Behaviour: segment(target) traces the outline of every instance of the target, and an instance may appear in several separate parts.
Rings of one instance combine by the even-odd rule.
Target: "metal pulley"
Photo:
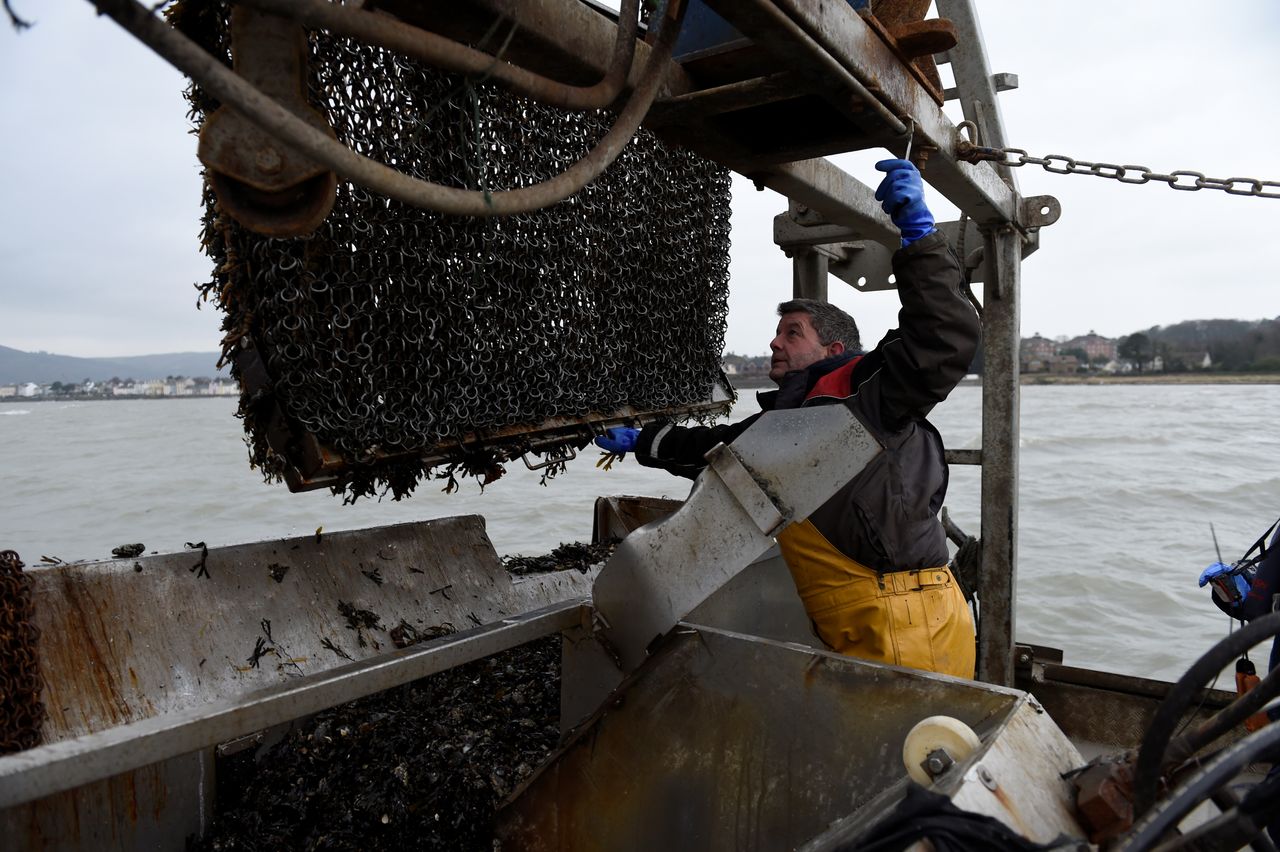
[[[222,106],[205,121],[199,136],[198,157],[209,170],[209,181],[222,207],[241,224],[258,233],[273,237],[294,237],[309,234],[326,218],[334,204],[337,181],[335,173],[292,149],[227,106]],[[289,110],[333,138],[335,133],[323,115],[306,101],[308,41],[299,22],[236,5],[231,13],[231,39],[235,72]]]

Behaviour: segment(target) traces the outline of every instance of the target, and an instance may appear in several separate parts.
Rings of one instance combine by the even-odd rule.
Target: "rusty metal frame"
[[[581,625],[588,617],[584,600],[571,600],[393,652],[292,680],[248,697],[238,697],[146,719],[24,751],[11,756],[0,757],[0,810],[107,778],[252,733],[504,651],[532,640]]]

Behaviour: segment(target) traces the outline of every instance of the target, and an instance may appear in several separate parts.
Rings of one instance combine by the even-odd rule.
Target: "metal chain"
[[[267,436],[286,432],[309,435],[342,456],[347,499],[390,491],[397,499],[433,473],[451,486],[456,472],[490,482],[502,474],[501,462],[521,456],[523,430],[554,421],[584,424],[572,446],[586,445],[595,422],[621,411],[660,411],[706,401],[717,378],[727,318],[730,178],[728,170],[641,132],[602,176],[566,201],[536,212],[496,220],[448,216],[394,202],[353,184],[339,183],[334,209],[318,230],[303,239],[271,239],[247,231],[223,213],[207,190],[203,240],[215,272],[200,290],[224,312],[224,350],[242,387],[241,409],[252,462],[270,479],[282,478],[292,463]],[[430,181],[477,188],[520,187],[546,180],[583,155],[614,123],[604,111],[562,111],[328,32],[311,33],[310,100],[324,111],[338,138],[360,153]],[[265,390],[248,391],[235,354],[245,346],[255,349],[267,374]],[[195,20],[208,29],[191,36],[225,55],[225,20],[213,15]],[[423,453],[443,444],[458,447],[437,472],[420,462]],[[197,125],[217,105],[195,89],[189,95]],[[563,447],[538,446],[545,459],[568,458]]]
[[[0,551],[0,755],[21,751],[39,744],[46,710],[40,700],[42,686],[37,649],[39,631],[35,625],[29,578],[22,572],[23,564],[16,551]]]
[[[1182,191],[1197,191],[1201,189],[1217,189],[1232,195],[1251,196],[1266,198],[1280,198],[1280,181],[1269,181],[1245,177],[1213,178],[1192,170],[1179,170],[1168,173],[1158,173],[1145,166],[1085,161],[1059,154],[1050,154],[1045,157],[1030,156],[1026,150],[1012,147],[998,148],[977,146],[963,140],[957,147],[956,158],[972,163],[987,161],[1006,166],[1017,167],[1028,165],[1039,165],[1046,171],[1056,174],[1082,174],[1116,180],[1128,184],[1165,183],[1172,189]]]

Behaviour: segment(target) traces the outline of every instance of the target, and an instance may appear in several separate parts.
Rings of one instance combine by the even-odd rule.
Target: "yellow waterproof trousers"
[[[777,539],[817,636],[832,649],[844,655],[967,678],[975,676],[976,633],[970,611],[960,589],[947,567],[879,574],[838,551],[808,520],[785,529]]]

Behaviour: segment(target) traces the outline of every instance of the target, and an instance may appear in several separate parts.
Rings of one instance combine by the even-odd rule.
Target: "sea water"
[[[1196,583],[1199,572],[1217,558],[1209,527],[1213,523],[1225,561],[1235,560],[1280,513],[1280,386],[1276,385],[1028,386],[1022,387],[1016,639],[1065,649],[1067,664],[1172,680],[1228,630],[1228,623]],[[500,554],[541,555],[563,542],[590,540],[594,499],[601,494],[687,497],[690,482],[625,460],[608,472],[594,467],[600,453],[590,448],[547,484],[518,460],[507,464],[508,475],[482,490],[469,479],[456,494],[444,494],[439,481],[422,482],[412,496],[399,502],[370,499],[347,505],[327,491],[294,494],[251,469],[232,398],[4,403],[0,413],[0,549],[13,549],[30,565],[48,559],[104,559],[120,544],[144,543],[148,552],[181,551],[187,543],[205,542],[210,547],[466,514],[483,515],[489,536]],[[965,384],[930,416],[951,448],[977,448],[981,432],[981,388]],[[980,468],[953,465],[947,506],[953,519],[970,535],[980,533]],[[739,420],[757,409],[746,391],[729,419]]]

